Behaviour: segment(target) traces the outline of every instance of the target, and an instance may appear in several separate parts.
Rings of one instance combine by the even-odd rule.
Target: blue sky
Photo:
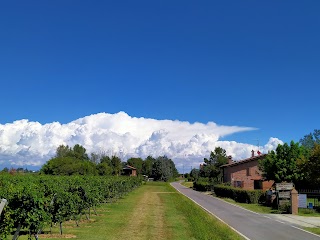
[[[285,141],[298,140],[319,127],[320,30],[320,1],[140,1],[4,1],[0,3],[0,68],[1,90],[0,124],[11,123],[16,120],[27,119],[45,124],[54,122],[67,123],[82,117],[102,112],[111,113],[126,112],[129,116],[205,123],[211,121],[220,125],[253,127],[259,130],[233,134],[221,139],[225,140],[257,144],[257,138],[262,145],[272,136]]]

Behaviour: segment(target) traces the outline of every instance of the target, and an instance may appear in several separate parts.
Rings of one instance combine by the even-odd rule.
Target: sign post
[[[279,210],[279,206],[283,205],[290,204],[291,194],[291,190],[294,188],[293,183],[276,183],[276,190],[278,197],[278,208]]]
[[[301,208],[307,208],[307,194],[298,194],[298,207]]]
[[[290,192],[293,188],[293,183],[276,183],[276,191],[290,190]]]

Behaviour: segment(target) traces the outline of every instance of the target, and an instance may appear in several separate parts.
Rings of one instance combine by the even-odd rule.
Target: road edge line
[[[319,238],[320,238],[320,236],[316,234],[303,229],[292,225],[289,225],[292,227],[300,230],[313,235]]]

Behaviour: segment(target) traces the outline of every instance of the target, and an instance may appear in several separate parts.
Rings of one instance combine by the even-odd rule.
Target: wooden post
[[[298,213],[298,194],[297,190],[293,188],[291,191],[291,214],[297,215]]]

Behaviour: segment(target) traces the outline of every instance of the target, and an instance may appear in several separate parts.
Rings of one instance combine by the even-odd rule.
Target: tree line
[[[173,161],[165,156],[160,156],[156,158],[149,156],[145,159],[139,158],[130,158],[126,161],[122,161],[122,159],[115,155],[110,156],[104,153],[92,153],[89,155],[84,147],[78,144],[77,144],[72,147],[65,145],[61,145],[57,148],[55,156],[45,163],[39,173],[51,175],[89,175],[112,176],[122,175],[122,170],[127,164],[137,169],[136,170],[138,175],[144,175],[155,179],[153,180],[167,181],[178,176],[178,172]]]

